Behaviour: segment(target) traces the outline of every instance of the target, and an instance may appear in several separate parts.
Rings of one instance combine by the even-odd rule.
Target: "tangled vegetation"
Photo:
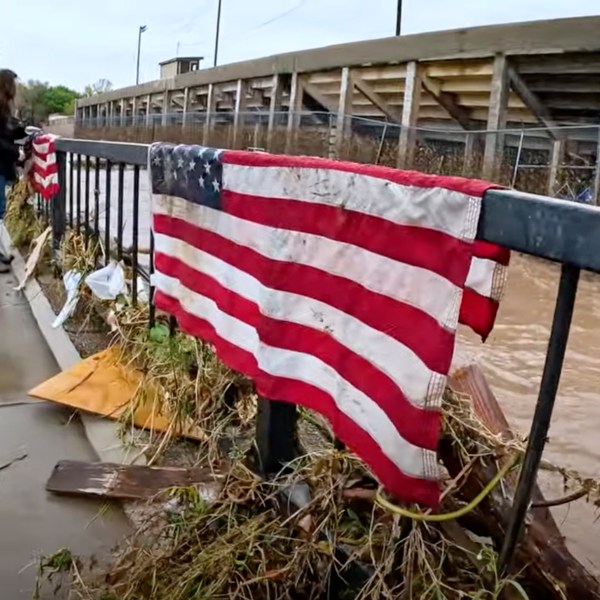
[[[33,204],[34,198],[34,193],[28,180],[26,179],[21,179],[10,188],[7,197],[7,205],[4,220],[7,229],[15,246],[19,248],[28,249],[34,239],[38,237],[43,231],[44,227],[37,215]]]

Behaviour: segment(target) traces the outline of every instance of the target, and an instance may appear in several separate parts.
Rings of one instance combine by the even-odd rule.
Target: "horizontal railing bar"
[[[484,195],[477,238],[537,257],[574,265],[584,270],[600,272],[600,238],[597,234],[600,229],[600,211],[598,207],[510,190],[490,190]],[[128,143],[59,138],[55,141],[57,150],[101,158],[111,162],[147,166],[148,145]]]
[[[111,161],[113,163],[127,163],[132,165],[147,166],[148,156],[148,144],[101,141],[63,138],[57,138],[55,142],[55,149],[60,152],[70,152],[74,154],[78,154],[95,157]]]
[[[600,211],[598,207],[510,190],[489,190],[484,196],[478,230],[477,238],[534,256],[573,265],[585,270],[600,272]]]

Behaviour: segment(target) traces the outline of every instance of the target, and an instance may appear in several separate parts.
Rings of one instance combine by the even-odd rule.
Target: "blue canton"
[[[150,147],[150,164],[152,180],[152,193],[157,194],[163,194],[183,198],[194,203],[220,210],[223,170],[221,158],[222,150],[194,145],[176,145],[165,143],[156,143]]]

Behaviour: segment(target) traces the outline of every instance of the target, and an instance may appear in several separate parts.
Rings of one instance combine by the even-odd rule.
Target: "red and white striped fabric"
[[[490,244],[475,242],[482,197],[489,183],[320,159],[158,144],[151,147],[149,161],[152,182],[156,301],[157,308],[176,316],[182,329],[211,343],[224,363],[252,378],[260,395],[306,406],[328,417],[337,436],[368,465],[384,486],[401,499],[434,506],[440,500],[436,452],[440,429],[440,404],[452,358],[458,319],[484,336],[492,329],[509,253]]]
[[[42,134],[35,137],[32,142],[32,154],[30,172],[30,177],[34,190],[40,194],[45,200],[49,200],[58,193],[59,189],[56,157],[54,143],[56,136],[49,134]]]

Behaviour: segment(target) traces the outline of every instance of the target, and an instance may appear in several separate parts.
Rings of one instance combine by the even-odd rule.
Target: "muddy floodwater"
[[[472,360],[480,365],[514,429],[524,434],[529,430],[540,382],[557,292],[560,267],[545,261],[514,255],[509,270],[509,279],[494,331],[485,345],[464,329],[460,330],[455,362],[458,366]],[[566,467],[576,469],[584,476],[600,478],[600,276],[583,274],[579,286],[574,316],[545,458]],[[555,509],[554,514],[574,554],[593,571],[600,574],[600,522],[595,521],[600,514],[582,500],[565,508]],[[543,486],[547,497],[555,498],[563,495],[562,482],[543,476]]]

